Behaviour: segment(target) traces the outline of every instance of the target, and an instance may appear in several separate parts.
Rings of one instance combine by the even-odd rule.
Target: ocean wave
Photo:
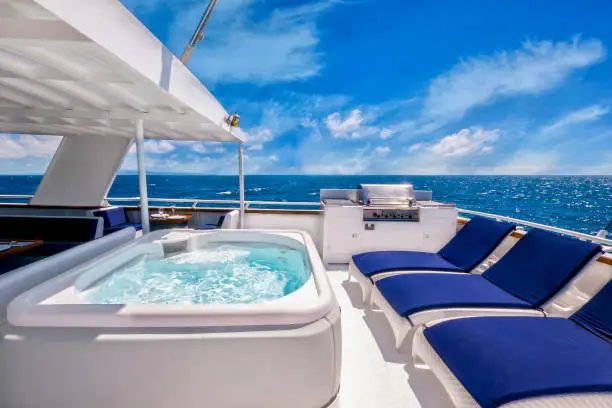
[[[219,195],[230,195],[233,193],[230,191],[225,191],[217,193]]]

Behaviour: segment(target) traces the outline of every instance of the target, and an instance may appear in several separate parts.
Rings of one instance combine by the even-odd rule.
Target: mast
[[[191,58],[194,49],[198,42],[202,40],[204,35],[204,30],[211,16],[214,9],[218,2],[218,0],[210,0],[210,1],[196,29],[189,42],[185,48],[182,55],[180,59],[184,65],[188,64]]]

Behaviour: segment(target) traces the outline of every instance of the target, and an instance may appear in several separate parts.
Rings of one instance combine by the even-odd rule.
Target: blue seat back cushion
[[[0,234],[3,239],[28,240],[34,240],[38,239],[43,240],[47,243],[56,242],[66,242],[70,243],[79,242],[86,242],[95,239],[98,225],[99,219],[94,217],[84,218],[50,217],[4,216],[6,217],[0,217]]]
[[[369,277],[377,273],[401,270],[429,270],[442,271],[465,272],[438,255],[434,253],[407,251],[376,251],[354,255],[352,259],[355,264],[362,274]]]
[[[609,282],[584,306],[570,317],[570,319],[582,326],[596,335],[612,343],[612,282]]]
[[[393,276],[376,281],[376,287],[397,313],[402,316],[407,317],[415,313],[426,310],[445,308],[474,307],[501,308],[529,308],[530,305],[500,289],[479,275],[471,274],[435,274],[427,273],[419,274],[413,274]]]
[[[217,228],[221,228],[226,216],[225,215],[221,215],[216,225]]]
[[[582,241],[539,229],[532,229],[522,238],[494,265],[481,276],[508,292],[524,300],[535,307],[542,305],[574,277],[602,249],[599,245]]]
[[[104,220],[104,227],[107,228],[122,225],[127,223],[127,219],[125,209],[120,207],[111,208],[104,210],[98,211],[93,214],[96,216],[101,216]]]
[[[466,271],[472,270],[487,258],[509,233],[515,229],[514,225],[481,217],[474,217],[462,228],[456,234],[438,253],[440,255],[451,263]]]
[[[507,403],[525,398],[585,392],[612,392],[612,345],[593,335],[568,319],[527,317],[480,317],[478,318],[451,320],[425,329],[425,337],[439,356],[471,395],[483,407],[498,407]]]

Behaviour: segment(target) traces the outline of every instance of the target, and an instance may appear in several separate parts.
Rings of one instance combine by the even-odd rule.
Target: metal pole
[[[180,59],[186,66],[189,62],[194,49],[198,42],[202,40],[204,35],[204,30],[211,16],[214,9],[218,2],[218,0],[210,0],[210,1],[200,21],[187,46],[186,46]]]
[[[143,118],[136,121],[136,135],[137,157],[138,177],[139,181],[140,199],[141,225],[142,223],[143,234],[147,234],[150,232],[149,219],[148,197],[145,166],[144,161],[145,152],[144,149],[144,127]]]
[[[243,142],[238,142],[239,148],[238,152],[239,160],[239,183],[240,205],[240,212],[239,225],[240,229],[244,229],[245,208],[244,183],[243,158]]]

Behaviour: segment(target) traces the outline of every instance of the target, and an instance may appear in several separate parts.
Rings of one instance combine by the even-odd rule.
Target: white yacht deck
[[[395,347],[392,333],[387,321],[381,311],[369,309],[362,301],[359,285],[356,281],[347,282],[348,273],[346,266],[338,265],[328,271],[329,278],[341,308],[343,345],[340,393],[338,399],[330,406],[336,408],[408,407],[412,408],[427,407],[446,408],[452,405],[443,388],[437,384],[437,380],[428,369],[414,368],[410,354],[400,354]]]

